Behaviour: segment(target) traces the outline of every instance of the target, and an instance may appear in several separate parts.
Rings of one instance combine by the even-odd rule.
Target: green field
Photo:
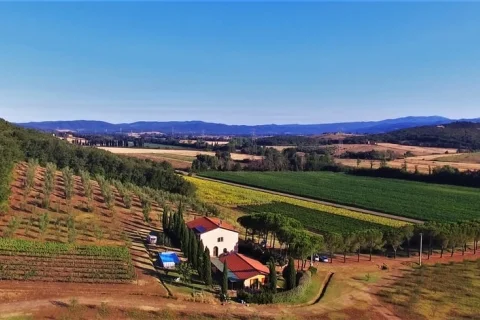
[[[311,231],[320,233],[329,232],[345,233],[368,229],[372,228],[384,230],[390,229],[390,227],[383,225],[360,220],[343,216],[335,215],[329,213],[281,202],[273,202],[273,203],[254,205],[242,206],[241,209],[249,213],[255,213],[268,212],[281,214],[295,219],[301,222],[305,228]]]
[[[353,176],[342,173],[322,172],[229,172],[209,171],[202,174],[203,176],[262,188],[342,204],[413,218],[422,220],[445,221],[452,221],[469,220],[480,217],[480,189],[445,185],[431,184],[402,180]]]
[[[198,149],[182,146],[172,145],[153,143],[145,143],[144,146],[144,148],[149,149],[158,149],[177,150],[196,150]],[[130,145],[133,146],[133,145],[134,144]]]

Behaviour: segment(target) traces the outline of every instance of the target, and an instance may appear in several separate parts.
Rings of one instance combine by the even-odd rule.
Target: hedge
[[[305,271],[302,275],[299,280],[298,286],[291,290],[278,293],[274,295],[273,299],[273,303],[285,303],[292,302],[296,300],[300,297],[305,294],[305,292],[311,283],[312,275],[310,271]]]
[[[237,293],[237,297],[238,299],[243,300],[248,303],[261,304],[269,304],[273,302],[273,293],[270,291],[266,290],[259,293],[250,293],[242,290]]]

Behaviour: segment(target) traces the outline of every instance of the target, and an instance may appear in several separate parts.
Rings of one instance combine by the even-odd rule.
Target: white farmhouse
[[[196,235],[203,242],[204,246],[209,248],[211,256],[216,257],[225,253],[234,253],[238,252],[238,233],[233,226],[217,218],[203,217],[191,221],[187,223],[187,227],[193,230]]]

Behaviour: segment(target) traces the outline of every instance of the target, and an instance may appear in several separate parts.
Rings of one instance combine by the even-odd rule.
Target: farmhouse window
[[[217,240],[217,242],[223,242],[224,241],[223,237],[219,237]]]

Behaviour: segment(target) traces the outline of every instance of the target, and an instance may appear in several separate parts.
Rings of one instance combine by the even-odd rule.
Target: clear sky
[[[94,2],[72,3],[0,3],[0,116],[14,122],[52,120],[88,119],[115,122],[186,120],[200,120],[233,124],[288,123],[321,123],[343,121],[375,120],[411,115],[439,115],[455,118],[480,117],[480,3],[313,3],[259,3],[158,3]]]

